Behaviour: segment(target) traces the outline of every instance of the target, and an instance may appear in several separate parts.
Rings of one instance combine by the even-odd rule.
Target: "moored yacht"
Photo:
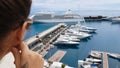
[[[60,39],[56,40],[54,44],[57,44],[60,45],[58,44],[63,45],[79,45],[79,42],[76,42],[68,40],[63,39]]]
[[[99,63],[103,61],[99,59],[87,58],[86,57],[86,61],[95,63]]]
[[[79,22],[75,25],[71,25],[71,27],[69,28],[76,29],[79,31],[90,33],[94,32],[98,29],[95,28],[84,26],[79,23],[81,22]]]
[[[78,68],[98,68],[97,64],[96,64],[89,62],[81,60],[78,60]]]
[[[91,34],[86,33],[82,32],[78,32],[78,31],[72,29],[68,29],[66,33],[64,34],[67,34],[71,36],[76,36],[80,39],[82,39],[87,38],[91,36]]]
[[[61,38],[72,41],[79,42],[80,42],[80,39],[78,39],[74,37],[64,35],[60,35],[59,39],[60,38]]]
[[[109,56],[113,58],[118,59],[120,60],[120,55],[118,54],[116,54],[108,53]]]

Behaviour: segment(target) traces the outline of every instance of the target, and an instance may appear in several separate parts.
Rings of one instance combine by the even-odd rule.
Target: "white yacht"
[[[117,59],[120,59],[120,55],[118,54],[116,54],[108,53],[109,56]]]
[[[32,18],[34,22],[45,23],[55,23],[68,22],[78,22],[79,19],[79,21],[83,21],[80,17],[80,15],[78,14],[73,13],[71,10],[69,10],[64,14],[59,15],[53,12],[39,12],[34,15],[33,16]]]
[[[102,56],[102,54],[98,52],[92,51],[90,52],[90,56],[97,58],[101,58]]]
[[[75,25],[71,25],[71,27],[69,28],[75,29],[79,31],[90,33],[94,32],[98,29],[95,28],[84,26],[79,23]]]
[[[90,62],[85,61],[81,60],[78,60],[78,68],[98,68],[97,65]]]
[[[98,63],[103,61],[99,59],[87,58],[86,57],[86,61],[89,62]]]
[[[62,35],[62,34],[59,36],[71,37],[69,38],[75,39],[79,39],[80,41],[79,37],[75,36],[71,36],[66,34]]]
[[[67,45],[79,45],[79,42],[76,42],[64,39],[58,38],[55,42],[54,44]]]
[[[64,35],[60,35],[59,39],[60,38],[61,38],[72,41],[79,42],[80,42],[80,39],[78,39],[74,37]]]
[[[91,36],[91,34],[86,33],[82,32],[78,32],[78,31],[72,29],[68,29],[66,33],[64,34],[67,34],[71,36],[76,36],[80,39],[82,39],[87,38]]]

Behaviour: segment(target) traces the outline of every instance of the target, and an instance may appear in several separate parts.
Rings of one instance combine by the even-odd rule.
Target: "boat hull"
[[[83,20],[75,19],[50,19],[46,20],[33,20],[34,22],[41,23],[56,23],[67,22],[65,23],[70,22],[76,22],[81,21]]]

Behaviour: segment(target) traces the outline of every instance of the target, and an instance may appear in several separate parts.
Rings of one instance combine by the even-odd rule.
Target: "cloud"
[[[92,9],[90,10],[95,10],[98,9],[96,10],[107,9],[112,9],[110,10],[114,9],[118,10],[117,9],[120,9],[120,8],[119,8],[120,6],[119,3],[120,5],[120,0],[33,0],[32,8],[46,9],[51,10],[65,10],[69,9],[78,10],[82,10],[83,9],[88,10]],[[118,7],[114,6],[117,4],[117,6],[119,6],[119,7]]]

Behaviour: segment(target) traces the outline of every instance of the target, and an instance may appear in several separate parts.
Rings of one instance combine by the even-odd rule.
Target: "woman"
[[[0,60],[1,60],[10,52],[14,53],[13,54],[15,59],[14,63],[16,67],[17,68],[43,68],[43,60],[41,56],[41,55],[38,54],[32,51],[30,51],[25,43],[23,43],[23,39],[27,24],[25,21],[26,21],[30,11],[31,3],[33,1],[29,0],[0,0]],[[11,66],[7,67],[10,68],[10,67]],[[4,68],[2,67],[0,67],[0,68]],[[1,61],[0,63],[2,63]]]

